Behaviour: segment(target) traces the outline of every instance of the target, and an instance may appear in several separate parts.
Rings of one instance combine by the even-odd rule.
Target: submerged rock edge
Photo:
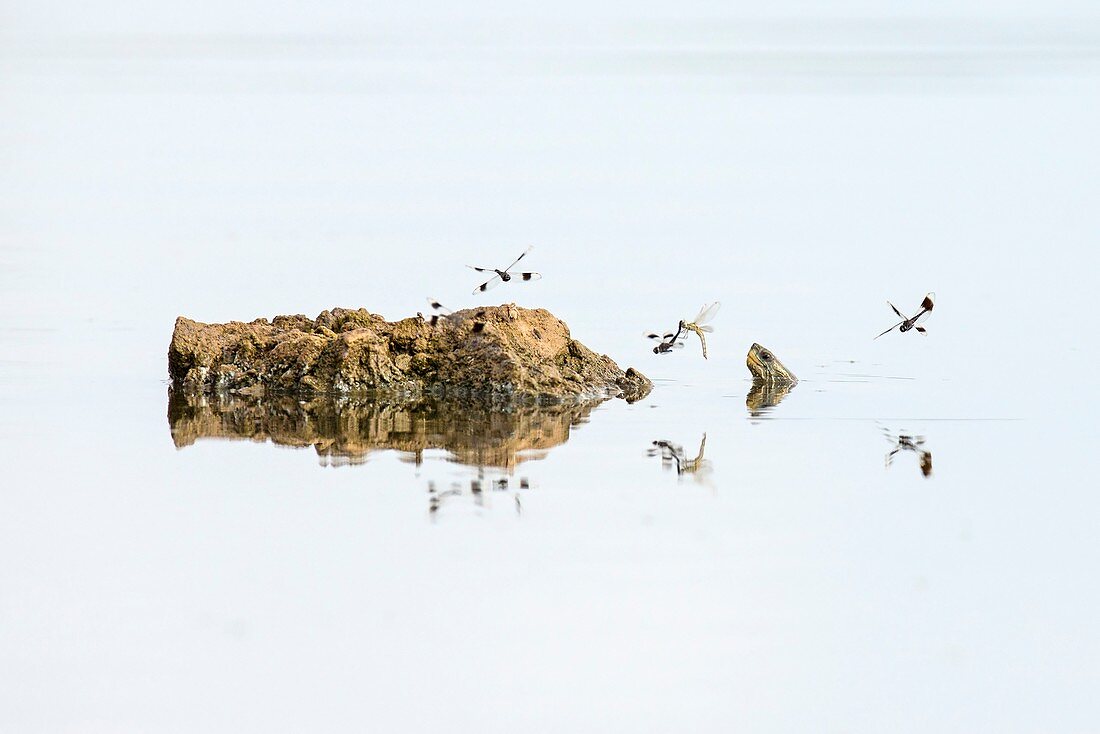
[[[419,316],[391,322],[364,309],[334,309],[324,311],[314,319],[299,315],[209,325],[180,316],[176,321],[168,351],[168,367],[173,389],[189,394],[322,395],[414,399],[421,397],[488,400],[494,403],[549,403],[617,396],[632,402],[646,396],[653,387],[649,379],[633,368],[621,369],[609,356],[597,354],[571,337],[567,325],[545,309],[526,309],[507,304],[455,312],[432,323]]]

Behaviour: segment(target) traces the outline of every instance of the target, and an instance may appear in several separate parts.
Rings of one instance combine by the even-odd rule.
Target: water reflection
[[[925,436],[902,434],[896,435],[883,428],[887,440],[894,444],[894,448],[886,454],[885,463],[887,470],[891,466],[896,455],[907,451],[915,453],[918,458],[919,466],[922,474],[926,479],[932,475],[932,452],[924,448]]]
[[[522,462],[544,458],[550,449],[568,441],[572,427],[587,421],[590,412],[604,400],[548,406],[525,406],[493,407],[484,403],[445,401],[428,398],[398,402],[388,402],[320,397],[306,401],[288,397],[258,398],[234,395],[216,396],[188,396],[169,391],[168,421],[176,448],[188,447],[201,439],[241,439],[314,449],[324,465],[363,464],[373,452],[391,450],[402,452],[401,460],[420,466],[424,450],[441,449],[451,453],[447,460],[471,466],[500,468],[510,472]]]
[[[461,501],[464,497],[478,510],[486,508],[485,498],[486,490],[492,493],[509,493],[510,483],[508,477],[502,477],[487,483],[480,472],[479,477],[469,481],[468,492],[462,482],[452,481],[448,489],[439,491],[434,481],[428,481],[428,512],[434,521],[444,505]],[[530,489],[530,483],[527,477],[522,477],[515,484],[511,495],[517,516],[522,514],[521,492]]]
[[[697,454],[694,458],[688,458],[683,447],[668,440],[655,440],[647,451],[648,456],[660,456],[664,467],[669,470],[674,467],[678,476],[689,474],[698,479],[704,479],[712,472],[713,468],[711,462],[704,458],[707,434],[703,433]]]
[[[746,397],[746,405],[751,416],[759,417],[766,415],[772,408],[780,403],[797,383],[779,383],[759,381],[754,381]]]

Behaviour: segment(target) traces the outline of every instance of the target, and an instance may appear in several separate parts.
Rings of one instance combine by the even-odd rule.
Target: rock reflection
[[[769,413],[772,408],[780,403],[789,393],[796,383],[774,383],[762,381],[754,381],[746,397],[746,405],[752,417],[760,417]]]
[[[647,451],[647,456],[661,456],[662,464],[667,468],[674,467],[678,476],[687,474],[694,475],[698,478],[702,478],[709,474],[712,470],[711,462],[704,458],[707,434],[703,433],[697,455],[693,458],[688,458],[683,447],[668,440],[655,440]]]
[[[884,433],[888,441],[894,444],[894,448],[886,454],[885,465],[887,469],[891,466],[896,455],[901,452],[908,451],[915,453],[918,458],[919,466],[922,474],[926,479],[932,475],[932,452],[924,448],[925,436],[899,434],[895,435],[884,429]]]
[[[401,402],[384,402],[320,397],[307,401],[287,397],[261,398],[242,396],[191,396],[169,391],[168,421],[176,448],[188,447],[201,439],[241,439],[314,449],[324,465],[358,464],[367,461],[373,452],[391,450],[402,452],[401,460],[420,465],[425,449],[442,449],[450,453],[449,461],[471,466],[500,468],[510,472],[522,462],[544,458],[549,449],[568,441],[571,428],[586,421],[590,413],[603,400],[547,406],[511,406],[503,408],[477,402],[456,402],[425,398]]]

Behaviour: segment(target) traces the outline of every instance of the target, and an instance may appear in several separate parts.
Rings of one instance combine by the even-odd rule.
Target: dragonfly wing
[[[712,320],[720,308],[721,303],[716,301],[716,302],[709,304],[705,304],[693,321],[696,325],[702,325]]]
[[[525,250],[516,260],[505,269],[505,273],[509,271],[516,265],[533,249],[533,245]]]
[[[518,277],[524,281],[538,280],[542,278],[541,274],[536,272],[523,272],[514,274],[514,277]]]
[[[904,319],[907,317],[899,311],[900,310],[893,304],[889,301],[886,301],[890,307],[895,313],[899,318]]]
[[[491,289],[498,285],[502,282],[498,273],[491,278],[474,289],[473,294],[481,293]]]
[[[496,270],[492,268],[484,268],[475,266],[471,266],[467,265],[467,267],[474,270],[478,272],[496,272]]]
[[[451,314],[453,312],[451,310],[445,307],[439,302],[435,299],[429,296],[428,301],[433,310],[440,311],[447,315]]]
[[[926,309],[921,311],[914,317],[913,321],[914,325],[921,324],[925,322],[929,318],[932,313],[932,309]]]

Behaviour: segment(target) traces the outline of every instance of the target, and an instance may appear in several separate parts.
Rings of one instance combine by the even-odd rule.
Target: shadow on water
[[[392,450],[402,452],[402,460],[420,464],[425,450],[440,449],[450,452],[449,461],[475,467],[491,467],[510,471],[525,461],[542,459],[551,448],[566,443],[574,426],[587,422],[588,416],[603,400],[546,406],[529,405],[500,407],[477,402],[443,401],[431,398],[399,401],[374,401],[327,397],[302,400],[290,397],[259,398],[235,395],[191,396],[169,391],[168,422],[176,448],[184,448],[204,439],[248,440],[302,448],[312,447],[325,465],[359,464],[367,461],[373,452]]]
[[[783,400],[797,383],[772,383],[758,380],[754,381],[746,397],[746,407],[752,417],[767,417],[771,410]]]

